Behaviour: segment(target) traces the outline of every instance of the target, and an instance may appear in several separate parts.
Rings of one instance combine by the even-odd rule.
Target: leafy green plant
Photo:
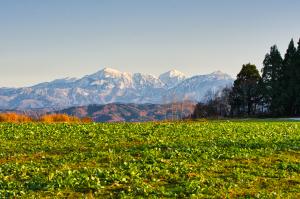
[[[241,198],[295,198],[300,197],[300,124],[295,122],[230,122],[226,121],[220,122],[209,122],[169,123],[136,123],[72,124],[60,123],[56,124],[34,123],[15,124],[7,123],[0,123],[0,198],[21,197],[27,198],[32,197],[39,198],[44,197],[59,198],[63,197],[78,198],[149,198]]]

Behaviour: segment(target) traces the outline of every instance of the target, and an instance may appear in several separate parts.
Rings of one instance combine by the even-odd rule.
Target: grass
[[[300,123],[295,122],[263,121],[258,122],[252,121],[216,122],[207,122],[171,123],[125,123],[103,124],[46,124],[38,123],[18,124],[0,123],[0,198],[8,197],[37,198],[137,198],[266,198],[300,198]]]

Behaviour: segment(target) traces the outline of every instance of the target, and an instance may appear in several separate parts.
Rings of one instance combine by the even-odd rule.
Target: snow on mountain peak
[[[166,86],[168,88],[173,87],[180,83],[182,81],[186,79],[186,75],[183,73],[177,70],[173,69],[174,70],[171,70],[167,72],[160,75],[159,78]]]
[[[32,87],[16,89],[0,89],[0,107],[5,108],[30,108],[34,107],[38,108],[51,107],[63,107],[83,105],[94,104],[103,104],[115,102],[126,103],[165,103],[168,97],[173,98],[175,93],[179,99],[184,99],[188,96],[190,100],[201,101],[206,92],[211,89],[219,89],[232,84],[234,79],[228,75],[219,71],[214,72],[210,74],[193,76],[189,78],[184,74],[177,70],[171,70],[156,77],[152,75],[137,73],[122,72],[111,68],[105,68],[93,74],[85,76],[79,79],[71,78],[60,79],[39,84]]]
[[[232,79],[232,77],[231,76],[227,74],[222,72],[223,71],[218,70],[216,71],[215,71],[210,74],[209,75],[209,76],[213,76],[219,79]]]
[[[115,69],[106,67],[100,71],[107,74],[115,75],[119,75],[123,73]]]
[[[224,75],[226,73],[221,72],[223,71],[218,70],[213,72],[210,74],[215,75]]]
[[[56,81],[69,81],[69,82],[73,82],[79,79],[75,77],[66,77],[66,78],[58,79]],[[54,80],[55,81],[55,80]]]
[[[104,69],[100,71],[100,74],[106,78],[123,79],[121,80],[130,81],[131,83],[133,75],[133,74],[129,72],[125,72],[117,70],[112,68],[107,68],[108,67],[104,68]]]
[[[115,78],[119,78],[125,74],[127,73],[122,73],[122,72],[115,69],[109,68],[107,67],[93,74],[89,75],[88,75],[85,77],[91,78],[96,80],[104,78],[109,78],[113,79]]]
[[[186,75],[180,71],[179,71],[175,69],[174,69],[170,71],[169,70],[170,76],[175,77],[173,76],[186,77]]]
[[[176,77],[185,78],[186,76],[185,74],[175,69],[173,69],[160,75],[159,77]]]

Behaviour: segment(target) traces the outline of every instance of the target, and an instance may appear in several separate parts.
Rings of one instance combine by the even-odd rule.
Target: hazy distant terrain
[[[144,103],[163,104],[178,101],[188,100],[195,101],[201,101],[205,100],[205,95],[209,90],[216,91],[233,84],[233,78],[226,74],[219,71],[206,75],[200,75],[189,77],[182,73],[176,70],[172,70],[163,74],[158,77],[152,75],[137,73],[130,73],[122,72],[109,68],[105,69],[79,79],[75,78],[66,78],[38,84],[31,87],[17,88],[0,88],[0,109],[16,109],[21,110],[46,108],[58,110],[74,106],[86,106],[92,104],[125,103],[146,104]]]
[[[74,107],[69,108],[61,110],[55,113],[64,113],[69,115],[73,115],[81,118],[88,117],[92,119],[97,122],[132,122],[153,121],[164,120],[181,119],[187,117],[191,115],[195,107],[195,103],[191,102],[184,102],[186,103],[166,104],[116,104],[98,105],[94,105]]]

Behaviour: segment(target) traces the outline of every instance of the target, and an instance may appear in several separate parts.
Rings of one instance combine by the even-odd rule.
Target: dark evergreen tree
[[[267,108],[270,113],[275,114],[282,114],[284,109],[281,104],[282,104],[282,93],[281,95],[282,87],[280,81],[282,79],[283,73],[283,60],[279,51],[276,45],[275,45],[270,48],[270,53],[266,54],[263,64],[264,66],[262,70],[262,76],[261,89],[260,91],[262,95],[263,105]]]
[[[296,96],[295,103],[295,113],[298,117],[300,114],[300,38],[298,44],[298,45],[295,57],[294,64],[295,78],[294,83],[295,81],[295,92]]]
[[[293,39],[292,39],[287,49],[283,63],[283,70],[282,75],[283,75],[280,81],[282,87],[280,91],[281,93],[281,103],[284,108],[284,115],[288,116],[293,116],[295,112],[296,100],[296,87],[297,81],[295,64],[296,50]]]
[[[283,59],[276,45],[272,46],[269,53],[267,53],[263,62],[262,78],[257,70],[255,65],[247,64],[243,66],[236,79],[232,88],[222,92],[227,95],[217,95],[212,98],[205,104],[198,104],[194,116],[228,116],[229,111],[232,116],[250,115],[265,113],[271,114],[274,116],[300,116],[300,39],[297,48],[295,46],[293,39],[292,39],[289,44],[288,48]]]
[[[234,84],[230,97],[230,102],[232,110],[231,110],[233,115],[254,115],[256,112],[258,108],[259,98],[258,86],[261,79],[260,75],[255,65],[253,65],[249,63],[250,64],[243,65],[242,69],[241,70],[237,76],[237,78],[234,82]]]

